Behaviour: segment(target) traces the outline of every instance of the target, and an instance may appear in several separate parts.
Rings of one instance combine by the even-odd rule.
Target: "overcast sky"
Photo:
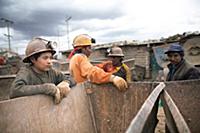
[[[167,37],[178,33],[181,34],[188,31],[199,31],[200,27],[200,0],[31,0],[0,0],[0,18],[5,18],[14,22],[11,26],[11,46],[13,50],[22,53],[24,53],[27,43],[35,36],[41,36],[47,39],[58,41],[59,50],[65,50],[69,47],[72,48],[71,43],[75,36],[82,33],[87,33],[96,39],[98,43],[103,43],[127,40],[138,40],[142,41],[150,39],[159,39],[162,37]],[[7,34],[7,28],[5,28],[5,23],[0,22],[0,47],[8,47],[8,43],[5,34]],[[67,25],[65,21],[67,17],[72,17],[69,21],[69,30],[70,46],[68,45],[67,32]]]

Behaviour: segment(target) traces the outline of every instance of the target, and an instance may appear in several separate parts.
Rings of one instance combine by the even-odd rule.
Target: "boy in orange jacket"
[[[76,36],[73,41],[73,44],[74,50],[72,51],[73,55],[71,59],[70,58],[70,63],[69,68],[71,76],[73,77],[77,84],[88,80],[89,81],[93,82],[98,84],[111,82],[121,91],[122,91],[126,90],[128,86],[127,85],[126,81],[122,78],[118,76],[112,75],[111,73],[107,73],[103,70],[100,68],[91,64],[88,59],[88,58],[92,52],[91,46],[93,42],[94,44],[95,42],[95,40],[88,35],[86,34],[83,34]]]

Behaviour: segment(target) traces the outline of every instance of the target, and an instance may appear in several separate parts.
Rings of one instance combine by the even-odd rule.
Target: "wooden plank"
[[[0,132],[7,133],[65,133],[93,133],[94,129],[92,124],[92,120],[89,111],[89,106],[87,100],[87,96],[84,90],[84,86],[81,84],[72,89],[71,93],[65,98],[63,100],[60,104],[56,105],[53,102],[52,97],[43,95],[39,95],[23,97],[0,102]]]
[[[155,103],[158,102],[159,98],[159,96],[161,92],[165,86],[165,85],[162,81],[153,91],[146,100],[140,109],[137,114],[132,121],[129,127],[126,132],[127,133],[137,133],[148,132],[152,132],[147,129],[149,128],[144,126],[149,124],[145,124],[148,122],[148,118],[151,117],[151,113],[153,109],[157,106],[158,108],[158,104]],[[148,130],[145,130],[146,129]]]
[[[12,75],[0,75],[0,80],[3,79],[10,79],[11,78],[12,79],[16,77],[16,75],[14,74]]]
[[[127,59],[123,60],[123,64],[124,63],[130,68],[135,67],[135,58],[129,58],[131,59]]]
[[[166,121],[168,128],[171,133],[191,133],[191,132],[187,124],[184,119],[179,110],[172,99],[166,91],[164,90],[162,94],[161,95],[162,100],[164,103],[164,109],[166,116]]]

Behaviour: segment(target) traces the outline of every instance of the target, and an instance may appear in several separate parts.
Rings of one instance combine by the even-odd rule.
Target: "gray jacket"
[[[173,68],[173,66],[170,62],[169,66],[168,64],[169,72],[167,76],[167,81],[185,80],[198,79],[200,79],[200,73],[197,68],[196,68],[192,65],[187,62],[187,61],[183,59],[180,63]]]
[[[16,97],[33,95],[38,94],[44,94],[51,95],[53,96],[56,92],[56,88],[55,86],[64,80],[68,80],[68,78],[63,74],[53,69],[51,69],[48,71],[41,74],[37,73],[33,70],[32,66],[28,65],[25,65],[27,66],[21,68],[11,86],[11,89],[10,98],[14,98]]]

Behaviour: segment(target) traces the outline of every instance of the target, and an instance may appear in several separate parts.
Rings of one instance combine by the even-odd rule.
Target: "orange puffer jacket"
[[[75,54],[71,59],[70,61],[69,68],[71,76],[73,77],[76,82],[76,83],[80,83],[88,80],[94,83],[100,84],[101,83],[106,83],[110,82],[110,78],[112,74],[110,73],[105,73],[103,69],[96,67],[98,66],[93,66],[89,61],[86,55],[82,54]]]

